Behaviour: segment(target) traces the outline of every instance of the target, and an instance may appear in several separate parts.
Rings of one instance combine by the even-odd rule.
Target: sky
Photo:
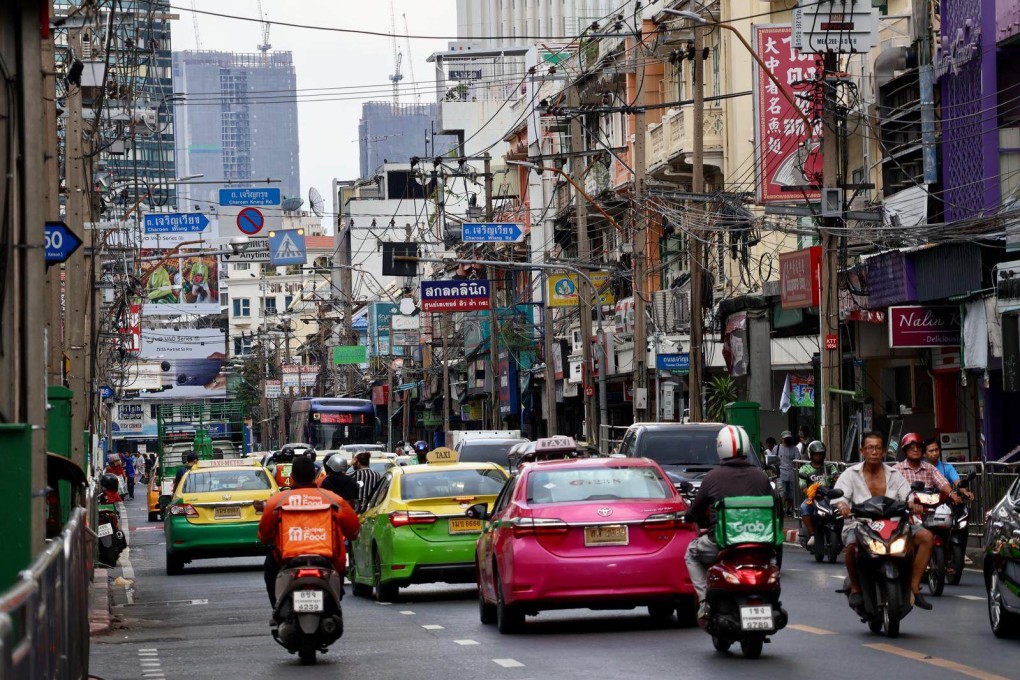
[[[357,179],[359,172],[358,124],[363,101],[392,101],[390,77],[394,69],[393,39],[272,25],[269,41],[273,49],[293,52],[298,89],[373,86],[371,94],[339,91],[315,93],[319,99],[332,100],[298,103],[301,186],[307,204],[308,189],[315,186],[329,202],[331,180]],[[269,20],[391,33],[391,0],[261,0],[265,15]],[[454,36],[456,32],[455,0],[392,0],[398,34],[404,34],[404,14],[410,34],[433,36]],[[238,52],[255,52],[262,41],[262,24],[199,14],[197,20],[202,49]],[[258,0],[171,0],[172,12],[181,16],[172,25],[172,46],[175,51],[197,48],[191,7],[234,16],[258,17]],[[429,54],[447,49],[448,39],[411,39],[409,60],[407,40],[398,39],[397,46],[403,54],[403,103],[415,103],[409,82],[417,81],[422,103],[435,102],[432,65],[425,62]]]

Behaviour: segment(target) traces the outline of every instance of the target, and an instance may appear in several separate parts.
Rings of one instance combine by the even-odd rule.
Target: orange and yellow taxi
[[[254,458],[223,460],[201,460],[186,473],[166,509],[164,520],[166,544],[166,571],[170,576],[181,573],[186,563],[195,559],[263,555],[268,549],[257,539],[257,530],[266,502],[279,488],[271,474]]]

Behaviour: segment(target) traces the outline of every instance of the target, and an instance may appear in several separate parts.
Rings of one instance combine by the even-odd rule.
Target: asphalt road
[[[400,678],[486,679],[575,678],[752,678],[756,680],[825,677],[1015,678],[1020,677],[1020,641],[999,641],[990,634],[980,574],[968,570],[960,587],[947,586],[946,595],[934,600],[934,612],[915,610],[903,621],[901,636],[894,640],[871,634],[846,606],[845,598],[832,591],[842,583],[842,565],[818,565],[798,548],[789,548],[783,570],[783,602],[790,614],[790,626],[777,634],[758,661],[713,651],[709,637],[699,629],[659,628],[640,610],[622,612],[575,610],[545,613],[529,619],[525,634],[506,637],[479,622],[474,587],[440,585],[405,588],[400,602],[386,606],[348,594],[344,601],[345,636],[313,667],[304,667],[271,639],[268,609],[259,559],[194,561],[180,577],[165,576],[162,524],[147,524],[142,496],[128,504],[130,546],[114,574],[133,581],[132,587],[113,588],[115,628],[91,640],[92,675],[102,679],[335,678],[379,679]]]

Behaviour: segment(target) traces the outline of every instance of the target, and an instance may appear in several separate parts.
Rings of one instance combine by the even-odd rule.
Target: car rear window
[[[709,429],[697,430],[648,430],[640,435],[634,456],[651,458],[661,465],[716,466],[719,462],[716,447],[717,431]]]
[[[520,443],[527,442],[527,439],[487,440],[481,439],[465,441],[461,446],[459,460],[463,462],[491,462],[505,467],[508,463],[507,454],[512,447]]]
[[[502,488],[507,478],[500,470],[486,469],[484,470],[459,470],[418,473],[403,475],[401,479],[401,495],[404,500],[412,500],[428,498],[467,496],[496,495]]]
[[[271,483],[263,469],[253,469],[247,470],[222,470],[190,471],[184,481],[183,493],[196,493],[226,491],[255,491],[271,489]]]
[[[527,481],[527,502],[532,503],[561,503],[606,500],[668,499],[672,497],[672,486],[652,467],[600,467],[572,467],[568,469],[546,470],[532,470]]]

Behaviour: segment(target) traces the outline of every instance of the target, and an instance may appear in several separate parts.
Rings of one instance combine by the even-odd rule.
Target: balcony
[[[679,109],[671,109],[664,117],[661,124],[649,128],[647,132],[647,144],[649,164],[649,172],[662,178],[668,175],[671,179],[676,179],[676,171],[684,175],[689,174],[693,147],[691,130],[692,106],[686,106]],[[704,164],[722,169],[724,134],[726,126],[725,111],[721,108],[712,107],[705,110],[704,127]]]

